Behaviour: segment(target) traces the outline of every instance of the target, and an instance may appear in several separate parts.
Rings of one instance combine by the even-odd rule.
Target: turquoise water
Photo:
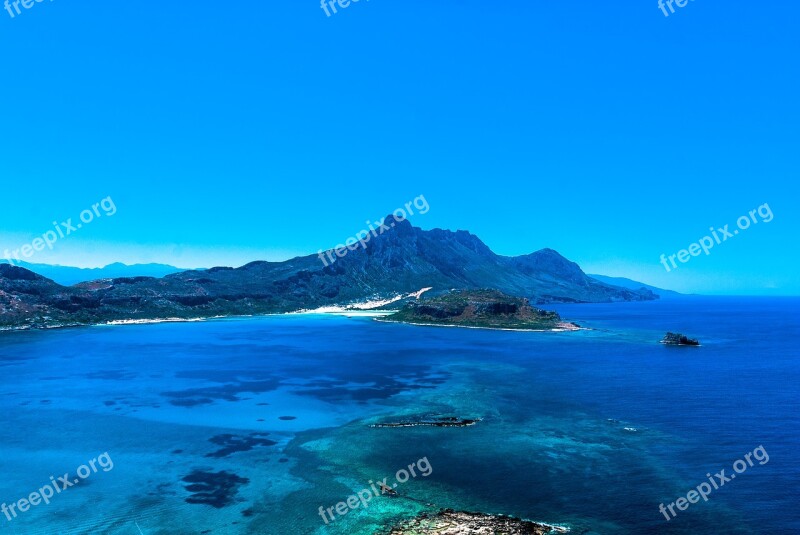
[[[655,303],[557,306],[562,315],[596,330],[573,333],[524,333],[380,324],[363,317],[292,316],[3,334],[0,338],[2,425],[0,500],[10,505],[58,477],[107,452],[114,464],[9,521],[0,513],[0,530],[8,534],[62,533],[165,534],[169,533],[372,534],[386,523],[440,507],[509,514],[568,526],[576,533],[800,533],[800,455],[798,334],[798,299],[702,298]],[[676,500],[717,472],[763,444],[770,462],[752,467],[667,523],[657,507]],[[398,486],[399,498],[379,497],[325,525],[318,512],[383,479],[425,457],[433,470]],[[468,428],[372,428],[369,423],[433,414],[484,419]],[[667,329],[680,331],[702,340],[702,348],[667,348],[656,343]]]

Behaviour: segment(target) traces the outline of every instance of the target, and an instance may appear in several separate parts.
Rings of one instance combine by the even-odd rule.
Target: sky
[[[655,0],[638,2],[424,0],[362,0],[327,16],[317,0],[214,2],[129,2],[45,0],[19,12],[0,10],[2,141],[0,148],[0,251],[16,251],[71,220],[76,229],[23,260],[93,268],[113,262],[160,262],[184,267],[237,266],[256,259],[281,260],[334,247],[381,217],[423,195],[430,209],[408,217],[418,227],[470,230],[499,255],[521,255],[550,246],[591,273],[628,277],[678,291],[711,294],[800,295],[798,264],[800,138],[799,3],[782,0],[762,2],[695,0],[665,17]],[[696,256],[668,258],[727,225],[732,234],[740,215],[751,219],[749,227]],[[82,211],[91,221],[77,228]]]

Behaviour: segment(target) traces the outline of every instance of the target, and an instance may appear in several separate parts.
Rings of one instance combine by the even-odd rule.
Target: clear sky
[[[800,92],[800,4],[786,0],[762,2],[695,0],[666,18],[654,0],[632,2],[425,0],[362,0],[327,17],[317,0],[214,2],[130,2],[46,0],[16,14],[0,11],[2,66],[0,251],[18,249],[62,222],[110,196],[117,213],[100,216],[26,261],[95,267],[112,262],[163,262],[185,267],[241,264],[254,259],[279,260],[336,246],[378,218],[422,194],[431,208],[410,218],[417,227],[471,230],[499,254],[518,255],[551,246],[590,272],[633,278],[672,289],[704,293],[799,294]],[[675,254],[711,232],[766,203],[775,217],[758,223],[667,273],[658,258]]]

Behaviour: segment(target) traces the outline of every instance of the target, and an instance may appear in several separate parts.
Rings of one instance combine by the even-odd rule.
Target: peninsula
[[[556,331],[565,330],[578,330],[579,326],[573,323],[564,322],[556,312],[542,310],[531,306],[528,299],[510,296],[492,288],[480,290],[455,290],[446,294],[408,303],[399,311],[394,314],[376,319],[377,321],[406,323],[418,325],[449,326],[517,330]]]

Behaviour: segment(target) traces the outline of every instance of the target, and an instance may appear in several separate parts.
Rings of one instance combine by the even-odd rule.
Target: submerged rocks
[[[206,457],[217,458],[224,458],[229,456],[234,453],[250,451],[258,447],[274,446],[277,442],[262,437],[268,436],[268,433],[254,433],[247,435],[243,435],[223,434],[214,436],[208,440],[212,443],[223,447],[215,452],[206,454]]]
[[[213,472],[202,470],[196,470],[181,480],[189,484],[184,487],[192,495],[185,499],[186,503],[207,505],[219,509],[226,507],[235,503],[239,487],[250,482],[248,479],[226,471]]]
[[[533,522],[506,516],[495,516],[478,513],[461,512],[450,509],[444,509],[434,514],[423,514],[413,519],[401,523],[390,528],[384,535],[494,535],[498,534],[509,535],[542,535],[568,532],[566,528]]]
[[[481,418],[473,419],[469,419],[454,417],[449,417],[433,416],[431,417],[420,417],[412,418],[395,422],[386,422],[373,424],[369,427],[378,428],[420,427],[466,427],[474,425],[481,421]]]

